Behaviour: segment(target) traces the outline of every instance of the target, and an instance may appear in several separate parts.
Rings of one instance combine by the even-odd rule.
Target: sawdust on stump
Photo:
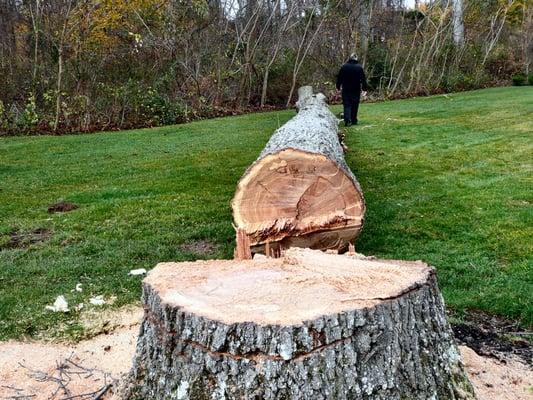
[[[332,265],[331,255],[317,251],[308,251],[301,249],[291,249],[287,256],[275,259],[263,257],[252,260],[222,260],[175,263],[160,263],[145,279],[144,284],[156,288],[162,302],[180,307],[189,312],[228,323],[251,322],[269,324],[295,324],[325,315],[372,306],[388,299],[396,297],[424,283],[433,270],[424,263],[393,261],[392,262],[358,259],[356,268],[354,259],[348,256],[339,256]]]

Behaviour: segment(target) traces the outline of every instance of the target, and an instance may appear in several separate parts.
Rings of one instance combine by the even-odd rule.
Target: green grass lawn
[[[112,133],[56,137],[0,138],[0,339],[28,336],[82,336],[79,311],[61,314],[44,310],[58,295],[64,294],[72,307],[87,300],[94,295],[117,296],[113,307],[139,301],[141,277],[128,276],[129,269],[150,268],[160,261],[181,261],[204,257],[232,257],[234,242],[230,205],[236,182],[249,164],[255,159],[274,130],[293,115],[293,110],[210,120],[177,126]],[[361,105],[360,124],[347,131],[348,163],[361,182],[367,202],[366,226],[355,247],[361,252],[388,258],[421,259],[437,267],[439,280],[448,306],[455,310],[478,309],[520,320],[524,326],[533,326],[533,173],[533,87],[509,87],[432,97]],[[80,208],[67,213],[48,214],[47,206],[60,200],[76,203]],[[208,255],[195,253],[193,244],[205,240],[218,247]],[[32,233],[39,229],[50,230],[43,240],[32,243]],[[78,282],[83,284],[83,292],[72,291]]]

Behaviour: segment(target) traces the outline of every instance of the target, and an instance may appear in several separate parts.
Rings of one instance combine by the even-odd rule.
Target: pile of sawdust
[[[116,320],[126,321],[126,326],[118,327],[113,331],[73,345],[52,344],[40,342],[20,342],[12,341],[0,343],[0,398],[13,399],[31,399],[40,400],[63,399],[75,396],[76,399],[93,399],[104,389],[107,393],[100,399],[113,399],[113,387],[123,375],[128,372],[134,354],[140,319],[142,313],[140,309],[133,313],[130,308],[126,313],[118,313]],[[505,364],[494,359],[480,356],[466,346],[459,346],[467,371],[476,389],[479,400],[533,400],[533,368],[515,360],[506,360]],[[61,386],[65,386],[68,393]]]
[[[524,364],[517,359],[507,359],[504,363],[492,358],[480,356],[473,350],[465,346],[459,346],[462,357],[469,376],[476,389],[479,400],[533,400],[533,368]]]

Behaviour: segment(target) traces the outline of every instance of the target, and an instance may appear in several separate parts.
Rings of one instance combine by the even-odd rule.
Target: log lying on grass
[[[433,269],[422,263],[362,259],[349,255],[334,255],[307,249],[290,249],[280,259],[261,257],[253,260],[209,261],[159,264],[144,281],[143,299],[145,311],[133,366],[124,397],[130,399],[313,399],[434,400],[474,399],[473,390],[465,374],[447,319]]]
[[[265,252],[265,244],[286,248],[293,246],[321,249],[342,249],[355,240],[362,227],[365,207],[362,191],[356,178],[345,162],[343,149],[338,137],[338,120],[329,109],[322,94],[313,95],[311,87],[307,86],[299,89],[298,114],[275,132],[258,158],[246,172],[238,184],[232,205],[236,228],[244,230],[249,237],[253,252]]]

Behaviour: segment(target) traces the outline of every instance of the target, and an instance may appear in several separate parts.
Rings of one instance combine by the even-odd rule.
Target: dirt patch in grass
[[[181,251],[198,255],[209,256],[214,255],[218,249],[218,245],[210,241],[205,239],[190,241],[184,243],[179,246],[180,251]]]
[[[516,322],[510,321],[503,318],[478,311],[468,311],[465,315],[464,322],[452,324],[452,326],[456,339],[459,343],[467,346],[474,350],[477,354],[495,358],[501,361],[511,358],[517,358],[529,365],[533,365],[533,332],[526,331]]]
[[[0,243],[0,251],[3,250],[23,248],[26,248],[34,244],[41,243],[50,239],[52,235],[52,231],[48,229],[44,228],[38,228],[27,232],[22,232],[15,230],[13,230],[6,235],[10,238],[4,243]]]
[[[68,212],[74,210],[78,208],[78,205],[75,204],[70,202],[60,201],[60,202],[53,204],[49,205],[48,208],[48,213]]]

